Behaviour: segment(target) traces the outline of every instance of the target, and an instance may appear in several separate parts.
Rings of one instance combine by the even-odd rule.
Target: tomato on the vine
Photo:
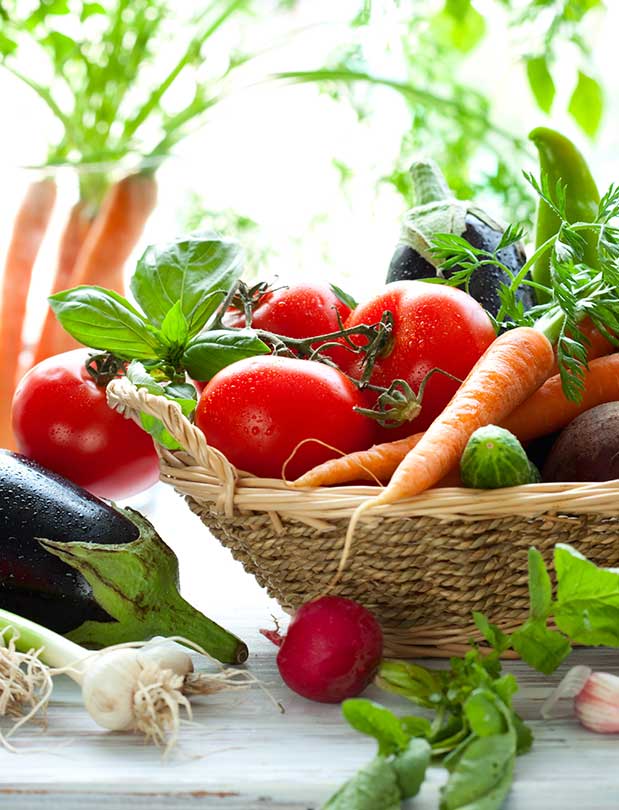
[[[251,327],[292,338],[304,338],[337,332],[352,310],[332,291],[328,284],[318,282],[298,282],[264,294],[253,312]],[[237,310],[231,310],[226,317],[226,323],[231,326],[239,327],[245,325],[245,316]]]
[[[35,366],[21,379],[14,396],[12,414],[13,428],[19,449],[22,453],[101,497],[118,500],[139,493],[157,482],[159,473],[158,459],[150,436],[134,423],[108,407],[104,387],[98,386],[85,368],[88,350],[78,349],[48,358]]]
[[[366,404],[358,389],[337,370],[318,362],[270,355],[265,355],[236,362],[217,373],[207,384],[201,396],[195,415],[195,423],[204,433],[209,443],[221,451],[234,466],[259,477],[281,478],[284,464],[294,452],[285,470],[286,478],[294,479],[314,466],[338,455],[369,447],[372,443],[375,430],[373,421],[352,409]],[[304,439],[318,439],[304,444],[294,451]]]
[[[346,328],[378,322],[385,311],[391,311],[393,318],[393,333],[385,349],[376,360],[370,380],[372,384],[388,388],[394,379],[404,379],[416,393],[425,377],[432,369],[438,368],[462,380],[496,336],[490,319],[480,304],[460,289],[417,281],[402,281],[387,284],[380,293],[357,307],[345,323]],[[436,372],[427,382],[424,390],[421,413],[414,419],[394,428],[378,428],[378,441],[394,440],[426,429],[446,405],[458,388],[459,382]],[[355,377],[361,377],[363,355],[341,354],[343,370]],[[353,335],[350,339],[358,345],[364,345],[364,339]]]

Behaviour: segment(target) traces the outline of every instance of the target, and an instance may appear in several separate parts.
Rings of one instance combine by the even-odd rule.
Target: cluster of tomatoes
[[[236,467],[258,476],[292,479],[327,459],[401,437],[426,428],[448,402],[456,388],[495,337],[494,328],[482,307],[462,290],[413,280],[387,284],[375,296],[351,310],[325,283],[299,283],[264,294],[254,311],[251,326],[257,330],[298,339],[334,333],[338,330],[379,323],[385,312],[390,312],[391,332],[375,360],[367,388],[357,382],[364,374],[364,354],[347,347],[342,339],[322,351],[340,368],[315,360],[269,354],[238,361],[223,369],[206,384],[198,402],[195,421],[211,444],[221,450]],[[86,352],[80,350],[46,360],[27,374],[16,392],[13,409],[14,429],[21,451],[100,495],[118,499],[145,489],[157,479],[158,465],[149,435],[107,407],[104,389],[96,385],[84,367]],[[394,379],[405,380],[415,392],[431,369],[440,369],[453,377],[434,373],[426,383],[420,415],[398,427],[388,429],[358,410],[372,408],[379,388],[388,388]],[[228,326],[244,326],[244,318],[238,311],[229,312]],[[362,348],[369,338],[354,333],[346,340]]]

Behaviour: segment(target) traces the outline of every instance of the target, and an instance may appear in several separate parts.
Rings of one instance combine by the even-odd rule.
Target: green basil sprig
[[[349,699],[342,704],[342,713],[353,728],[376,739],[379,747],[377,756],[362,768],[333,795],[324,806],[324,810],[399,810],[401,802],[416,795],[422,785],[430,759],[431,750],[427,740],[413,737],[401,720],[384,707],[365,699]]]
[[[207,326],[218,309],[225,306],[241,275],[243,259],[241,247],[234,241],[209,232],[178,239],[168,245],[148,247],[139,262],[131,283],[131,290],[141,311],[116,292],[96,286],[80,286],[54,294],[49,299],[51,307],[65,330],[85,346],[108,353],[128,363],[127,376],[136,386],[177,402],[186,416],[190,417],[196,406],[196,390],[184,381],[187,372],[195,380],[207,381],[222,368],[242,358],[268,353],[271,349],[250,329],[226,330]],[[169,449],[178,449],[178,445],[158,420],[146,414],[141,414],[142,426],[161,444]]]
[[[243,255],[241,247],[236,241],[210,233],[180,238],[168,245],[148,247],[139,261],[130,286],[135,299],[153,325],[162,329],[169,313],[174,308],[184,316],[188,339],[194,337],[202,330],[224,296],[240,278],[243,267]]]
[[[568,545],[556,544],[554,551],[554,562],[557,585],[553,599],[552,583],[542,556],[534,547],[528,551],[530,610],[529,619],[509,637],[503,636],[503,649],[511,647],[532,667],[545,674],[552,674],[571,652],[573,643],[595,646],[619,647],[619,572],[613,569],[600,568]],[[488,642],[496,648],[497,628],[483,616],[475,614],[476,625]],[[550,619],[554,620],[557,630],[547,627]]]

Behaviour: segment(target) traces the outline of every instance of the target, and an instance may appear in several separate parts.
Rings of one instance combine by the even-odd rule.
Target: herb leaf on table
[[[379,747],[377,756],[362,768],[333,795],[324,806],[324,810],[399,810],[402,801],[415,796],[423,783],[431,754],[430,744],[423,738],[414,737],[404,722],[385,707],[366,699],[349,699],[342,703],[342,714],[353,728],[376,739]]]

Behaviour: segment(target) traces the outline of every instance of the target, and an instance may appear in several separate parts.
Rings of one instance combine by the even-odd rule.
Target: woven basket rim
[[[356,508],[376,494],[379,487],[375,485],[339,485],[328,487],[295,488],[285,480],[258,478],[238,470],[215,448],[209,446],[203,433],[185,417],[177,403],[135,387],[125,376],[111,382],[107,389],[108,404],[115,410],[140,424],[140,412],[159,419],[183,450],[171,451],[155,443],[160,460],[161,480],[172,485],[182,493],[203,502],[211,502],[218,512],[230,516],[237,512],[264,512],[304,522],[320,530],[332,529],[331,521],[351,517]],[[445,520],[471,520],[509,515],[536,516],[543,514],[598,514],[619,515],[619,478],[603,482],[572,482],[531,484],[493,490],[475,490],[459,487],[437,488],[394,504],[377,507],[366,513],[364,520],[386,517],[394,518],[427,516]]]

